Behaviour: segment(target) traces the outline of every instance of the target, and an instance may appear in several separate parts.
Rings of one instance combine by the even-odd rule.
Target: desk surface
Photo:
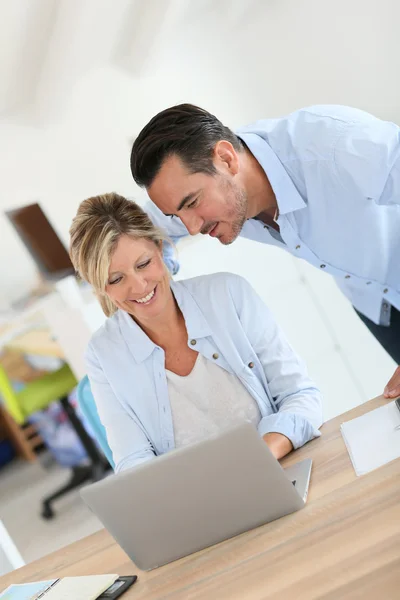
[[[83,539],[0,579],[0,591],[10,584],[56,577],[114,572],[124,575],[138,573],[139,581],[123,596],[124,600],[151,600],[165,598],[177,600],[214,599],[244,600],[266,598],[292,600],[355,600],[359,598],[390,600],[400,597],[400,459],[360,478],[356,477],[339,431],[340,423],[387,403],[379,397],[328,422],[322,428],[322,437],[311,442],[283,461],[286,466],[310,456],[314,462],[308,502],[305,509],[168,565],[147,573],[138,570],[105,530]]]

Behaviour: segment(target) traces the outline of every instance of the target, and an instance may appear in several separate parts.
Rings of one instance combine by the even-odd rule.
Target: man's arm
[[[153,202],[149,201],[143,206],[143,210],[148,214],[154,225],[164,230],[174,245],[182,238],[185,237],[189,234],[186,228],[178,217],[169,217],[163,214]],[[175,250],[173,245],[166,242],[163,245],[163,255],[164,261],[172,275],[175,275],[179,270],[179,262],[177,259]]]
[[[185,226],[179,218],[174,216],[173,217],[164,215],[160,209],[150,200],[144,204],[143,209],[149,216],[154,224],[164,230],[172,238],[179,239],[188,236],[189,234]]]

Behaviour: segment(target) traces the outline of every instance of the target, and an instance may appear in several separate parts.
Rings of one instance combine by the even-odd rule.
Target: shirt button
[[[253,367],[254,369],[254,363],[253,362],[249,362],[248,367],[252,369]]]
[[[388,288],[385,288],[383,291],[383,293],[387,293],[389,291]]]
[[[297,250],[301,248],[301,245],[296,245],[295,249]]]
[[[385,313],[388,309],[388,305],[387,303],[383,303],[383,310]]]
[[[365,285],[368,285],[373,284],[371,283],[373,282],[369,281],[365,283],[367,284]]]
[[[212,356],[214,360],[215,358],[215,360],[219,358],[219,357],[218,353],[214,353]]]
[[[266,225],[264,225],[264,229],[268,229],[268,226]]]
[[[196,341],[197,340],[193,339],[191,341],[190,339],[190,343],[192,346],[196,345]]]
[[[350,275],[345,275],[345,278],[348,279],[350,278]]]
[[[320,267],[321,268],[323,269],[327,266],[325,264],[321,264]]]

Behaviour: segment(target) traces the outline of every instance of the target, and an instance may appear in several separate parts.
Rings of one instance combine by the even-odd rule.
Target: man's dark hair
[[[182,104],[167,109],[154,116],[142,130],[133,145],[131,155],[131,172],[136,183],[140,186],[149,187],[158,173],[165,159],[174,154],[178,156],[191,173],[201,172],[209,174],[215,174],[215,168],[213,162],[213,151],[216,143],[221,140],[229,141],[238,152],[244,147],[240,140],[229,128],[225,126],[213,115],[205,110],[190,104]]]

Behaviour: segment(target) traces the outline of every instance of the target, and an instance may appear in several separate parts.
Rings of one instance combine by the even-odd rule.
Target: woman
[[[250,420],[278,459],[320,434],[318,430],[322,422],[320,393],[308,376],[303,364],[290,347],[266,306],[243,278],[232,274],[220,273],[177,282],[171,281],[162,258],[163,232],[154,226],[147,215],[138,205],[115,193],[86,199],[80,206],[71,226],[71,259],[79,275],[93,286],[108,320],[93,336],[87,352],[88,374],[101,421],[105,427],[117,472],[153,458],[174,448],[198,441],[245,420]]]

